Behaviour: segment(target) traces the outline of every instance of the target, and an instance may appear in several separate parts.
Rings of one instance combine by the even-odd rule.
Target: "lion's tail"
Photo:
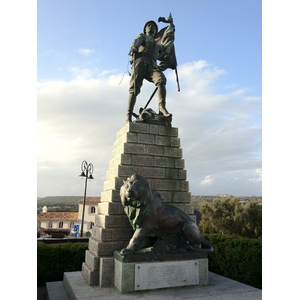
[[[186,247],[190,250],[201,252],[207,253],[208,254],[214,251],[213,247],[212,246],[204,237],[200,236],[201,242],[201,244],[197,246],[194,246],[189,243],[186,243]]]

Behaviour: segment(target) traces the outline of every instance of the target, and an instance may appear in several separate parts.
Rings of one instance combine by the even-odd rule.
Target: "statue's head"
[[[158,31],[158,27],[156,23],[155,22],[151,20],[152,21],[148,21],[144,26],[144,34],[149,34],[149,33],[154,35],[154,36],[156,35]]]

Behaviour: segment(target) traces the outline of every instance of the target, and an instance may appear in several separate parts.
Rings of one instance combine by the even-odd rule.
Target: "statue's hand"
[[[131,48],[129,54],[131,56],[135,53],[139,52],[138,51],[136,47],[134,46],[132,47]]]

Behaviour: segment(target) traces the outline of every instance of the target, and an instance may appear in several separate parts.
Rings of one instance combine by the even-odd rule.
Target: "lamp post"
[[[93,163],[89,163],[89,164],[85,161],[83,161],[81,165],[81,169],[82,173],[79,176],[82,178],[86,177],[85,178],[85,186],[84,195],[83,210],[82,215],[81,232],[81,237],[83,236],[83,232],[84,216],[85,208],[86,196],[87,186],[87,182],[88,178],[90,180],[94,179],[92,175],[94,168],[92,164]]]

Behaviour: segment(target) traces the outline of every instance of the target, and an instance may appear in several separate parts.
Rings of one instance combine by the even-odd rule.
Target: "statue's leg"
[[[134,93],[130,93],[128,98],[128,102],[126,118],[126,122],[132,122],[132,116],[133,110],[136,100],[136,95],[135,97]]]
[[[166,117],[170,117],[173,115],[169,113],[166,108],[166,78],[162,72],[155,68],[151,74],[151,81],[157,86],[158,90],[158,96],[159,112],[163,114]]]
[[[128,101],[126,118],[126,122],[132,122],[132,115],[137,96],[140,92],[141,87],[143,83],[144,75],[145,72],[142,67],[139,61],[138,60],[135,67],[132,71],[129,87],[129,94]]]
[[[189,244],[189,245],[195,249],[197,249],[201,248],[201,240],[200,231],[197,225],[192,221],[186,221],[183,226],[182,228],[182,232],[185,239]]]
[[[134,252],[147,236],[150,231],[151,228],[145,224],[145,225],[141,227],[136,229],[129,243],[122,253],[126,252],[124,253]]]
[[[170,117],[173,115],[169,113],[166,108],[166,89],[164,84],[162,84],[157,86],[158,88],[158,95],[159,109],[160,113],[161,113],[166,117]]]

